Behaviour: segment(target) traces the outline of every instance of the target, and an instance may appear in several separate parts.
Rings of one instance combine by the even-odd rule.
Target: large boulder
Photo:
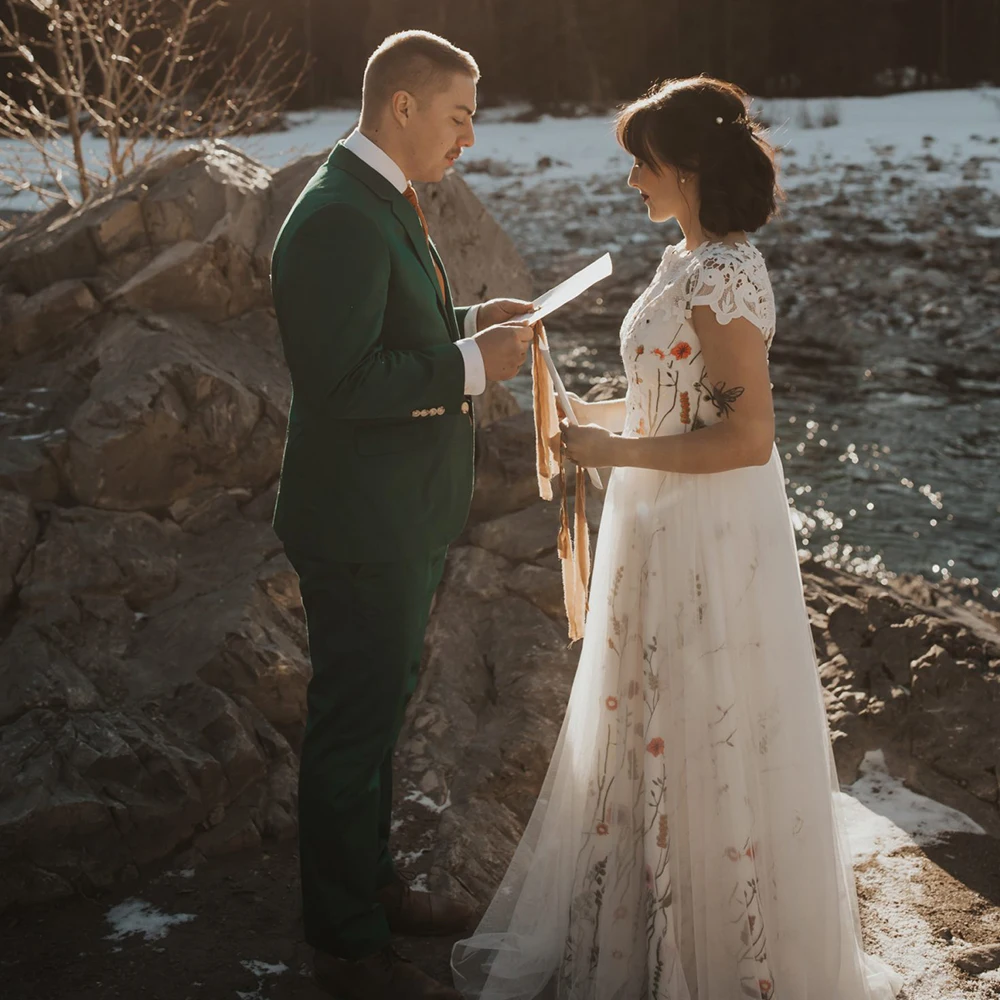
[[[297,580],[270,526],[291,393],[268,288],[270,255],[281,220],[324,156],[309,157],[274,173],[224,143],[174,150],[87,206],[43,212],[0,244],[0,907],[102,885],[181,848],[206,857],[295,832],[296,748],[302,737],[310,672]],[[456,175],[424,193],[460,299],[471,302],[496,294],[530,295],[529,274],[509,241]],[[496,385],[477,408],[482,424],[503,424],[518,408]]]

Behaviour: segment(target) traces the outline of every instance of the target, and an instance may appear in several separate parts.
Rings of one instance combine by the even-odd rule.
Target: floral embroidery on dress
[[[673,1000],[673,986],[683,974],[676,943],[678,932],[672,864],[671,810],[677,794],[668,781],[677,764],[668,757],[666,734],[650,731],[659,716],[667,649],[682,649],[685,615],[700,626],[705,614],[702,578],[694,573],[690,583],[690,602],[677,610],[677,632],[668,642],[642,632],[642,622],[629,621],[630,611],[617,608],[625,567],[617,566],[610,589],[606,645],[610,678],[631,658],[642,663],[642,677],[630,678],[616,694],[602,694],[602,731],[588,788],[587,825],[582,841],[559,982],[561,997],[593,996],[590,978],[598,966],[601,941],[615,961],[633,961],[635,948],[645,948],[644,971],[632,991],[624,988],[607,1000]],[[630,384],[627,399],[626,437],[689,432],[722,420],[742,391],[710,383],[690,314],[694,305],[711,305],[724,325],[737,315],[750,315],[769,345],[773,329],[773,302],[762,261],[754,248],[707,245],[690,254],[668,247],[653,282],[627,315],[622,332],[622,354]],[[766,941],[758,891],[756,845],[748,828],[745,841],[726,845],[721,861],[733,882],[726,896],[732,911],[726,918],[733,928],[732,958],[742,994],[755,1000],[774,1000],[773,976],[767,962]],[[710,721],[712,754],[735,751],[729,706]],[[650,570],[647,562],[639,576],[639,593],[648,587]],[[634,898],[636,874],[645,899]]]
[[[711,383],[702,358],[699,340],[690,319],[696,306],[709,306],[722,326],[741,316],[757,326],[769,349],[774,332],[774,300],[762,256],[749,244],[707,243],[691,252],[668,246],[653,281],[629,311],[622,329],[622,355],[629,384],[641,389],[627,396],[625,436],[649,436],[692,431],[714,424],[730,413],[742,390]]]

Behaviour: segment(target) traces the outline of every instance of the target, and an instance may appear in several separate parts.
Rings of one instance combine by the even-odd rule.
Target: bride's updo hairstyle
[[[749,115],[747,94],[737,86],[705,75],[693,78],[669,80],[653,88],[646,96],[622,108],[615,123],[618,142],[628,152],[660,174],[665,165],[698,175],[700,192],[700,223],[706,232],[719,237],[733,231],[753,232],[761,228],[774,214],[779,191],[774,163],[774,150],[764,137],[762,126]]]

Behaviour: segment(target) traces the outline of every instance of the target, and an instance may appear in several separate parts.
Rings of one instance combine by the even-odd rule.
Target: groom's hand
[[[501,323],[485,329],[474,337],[482,355],[487,379],[494,381],[506,380],[516,375],[525,359],[528,348],[533,338],[533,329],[526,324],[510,323]]]
[[[498,298],[482,303],[479,307],[476,317],[477,331],[484,331],[489,327],[507,322],[511,317],[521,315],[534,309],[533,303],[517,299],[502,299]]]

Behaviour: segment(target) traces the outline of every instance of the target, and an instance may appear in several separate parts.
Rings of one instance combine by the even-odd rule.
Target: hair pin
[[[715,120],[717,124],[723,124],[723,119],[721,116],[717,116]]]

